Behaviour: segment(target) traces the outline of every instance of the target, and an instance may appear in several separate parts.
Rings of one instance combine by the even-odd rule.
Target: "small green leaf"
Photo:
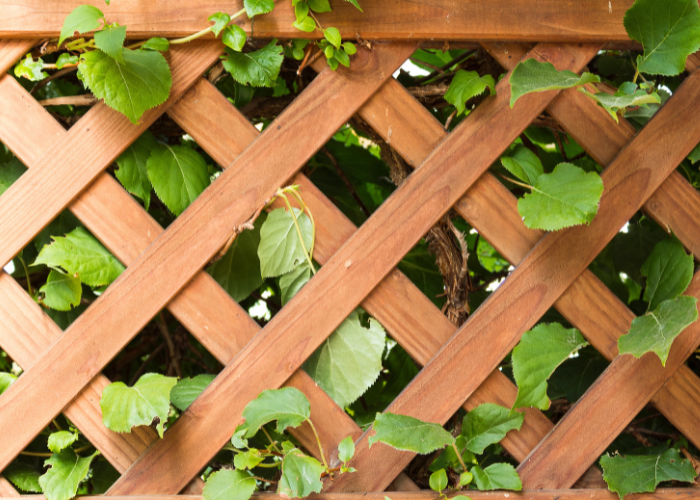
[[[215,37],[218,37],[220,33],[226,26],[230,21],[230,17],[227,13],[217,12],[208,17],[208,21],[215,23],[211,27],[211,31],[214,33]]]
[[[246,430],[245,425],[239,425],[235,430],[233,435],[231,439],[231,443],[234,447],[239,448],[244,448],[248,447],[248,442],[245,438]]]
[[[260,231],[266,217],[262,216],[255,221],[253,230],[245,230],[237,236],[230,248],[222,258],[207,269],[208,273],[224,288],[235,301],[239,302],[245,299],[263,283],[260,268],[260,262],[257,251],[260,244]]]
[[[146,43],[141,47],[144,49],[162,52],[165,52],[169,50],[169,42],[166,38],[158,37],[153,37],[146,41]]]
[[[309,7],[306,2],[302,1],[297,3],[294,8],[295,14],[296,22],[300,22],[304,20],[308,15],[309,11]]]
[[[262,278],[279,276],[294,270],[297,266],[306,261],[305,253],[298,236],[292,215],[283,208],[279,208],[270,212],[260,231],[260,243],[258,251],[261,267]],[[303,238],[306,251],[310,250],[313,236],[313,229],[310,219],[305,213],[300,215],[300,209],[294,209]]]
[[[335,51],[334,47],[333,47],[329,45],[324,48],[324,54],[327,59],[330,59],[334,57]]]
[[[95,33],[95,37],[94,38],[96,47],[118,61],[119,63],[124,64],[123,51],[123,45],[126,38],[126,26],[111,25]]]
[[[162,439],[164,429],[163,425],[167,420],[170,404],[170,392],[177,382],[176,378],[153,373],[147,373],[140,377],[133,387],[129,387],[121,382],[112,383],[104,389],[100,403],[103,416],[103,423],[107,428],[116,432],[131,432],[132,427],[142,425],[149,425],[158,417],[157,431]]]
[[[519,179],[533,186],[544,172],[542,164],[537,155],[527,148],[523,146],[517,146],[510,157],[501,157],[501,163],[508,171]]]
[[[55,270],[51,270],[48,277],[45,285],[41,287],[39,291],[44,293],[43,303],[53,309],[61,311],[68,311],[75,307],[80,303],[82,291],[81,280],[69,274],[65,274]]]
[[[656,353],[664,366],[668,357],[673,340],[688,326],[698,320],[697,299],[689,296],[682,296],[662,302],[655,310],[634,319],[628,334],[621,336],[618,340],[619,354],[631,354],[638,358],[648,352]]]
[[[360,322],[358,311],[353,311],[341,324],[307,360],[303,365],[304,369],[319,386],[342,408],[348,406],[360,397],[377,379],[382,368],[382,355],[385,343],[385,333],[383,328],[376,320],[370,319],[370,328],[364,328]]]
[[[343,47],[346,53],[351,56],[355,54],[357,50],[355,45],[351,42],[343,42]]]
[[[587,72],[580,76],[570,70],[559,71],[550,63],[543,63],[533,59],[529,59],[518,64],[514,69],[509,80],[511,87],[511,95],[510,106],[512,108],[517,100],[528,93],[571,88],[594,82],[600,82],[600,77]]]
[[[307,0],[308,5],[311,10],[318,13],[331,12],[331,7],[328,0]]]
[[[310,17],[306,17],[298,20],[293,23],[293,27],[301,31],[310,33],[316,29],[316,23],[314,19]]]
[[[350,63],[349,57],[342,48],[335,50],[334,56],[337,61],[341,64],[346,67],[349,67]]]
[[[3,476],[11,482],[16,487],[26,492],[41,493],[42,489],[39,483],[39,479],[42,473],[30,465],[25,463],[15,461],[9,464],[2,472]]]
[[[272,421],[277,420],[277,432],[282,433],[288,427],[297,427],[310,417],[310,405],[308,400],[300,390],[289,387],[275,390],[265,390],[254,400],[247,404],[243,412],[243,416],[245,420],[246,438],[252,438],[262,426]]]
[[[10,387],[9,386],[18,378],[16,376],[10,373],[4,372],[0,372],[0,394],[1,394]]]
[[[21,161],[14,157],[8,162],[0,165],[0,196],[18,179],[26,172],[26,168]]]
[[[686,290],[692,280],[694,267],[693,256],[686,254],[682,244],[675,236],[659,242],[641,268],[641,275],[647,278],[644,300],[649,302],[648,310],[655,310],[661,302],[678,297]]]
[[[324,35],[325,39],[333,45],[336,49],[340,48],[342,41],[340,33],[338,29],[334,27],[330,27],[324,30]]]
[[[122,153],[116,160],[119,169],[115,171],[115,175],[127,191],[143,200],[146,210],[149,208],[152,185],[148,177],[147,166],[147,162],[150,155],[158,146],[158,143],[150,131],[146,130],[143,134]]]
[[[206,161],[197,151],[189,147],[178,145],[169,145],[159,144],[151,153],[147,161],[147,173],[157,195],[174,214],[178,216],[206,189],[210,182]]]
[[[283,48],[276,45],[278,40],[274,39],[266,46],[254,52],[240,53],[231,50],[227,50],[225,56],[222,56],[224,68],[230,73],[237,82],[245,85],[249,84],[255,87],[274,87],[278,76],[283,59]]]
[[[466,486],[470,484],[472,482],[473,478],[473,474],[470,472],[465,472],[460,475],[459,486]]]
[[[20,62],[15,66],[14,71],[16,77],[24,77],[31,81],[41,81],[49,75],[43,71],[44,63],[41,57],[34,61],[31,54],[27,54],[26,58],[20,60]]]
[[[225,28],[222,38],[222,42],[227,46],[236,52],[240,52],[243,48],[247,40],[247,35],[243,29],[236,25],[232,25]]]
[[[624,25],[630,38],[642,43],[645,53],[637,57],[637,67],[640,72],[651,74],[658,74],[670,76],[677,75],[683,71],[687,56],[697,51],[700,47],[700,8],[695,0],[636,0],[634,4],[625,14]]]
[[[205,485],[202,495],[204,500],[248,500],[252,495],[256,488],[256,480],[249,474],[241,470],[222,469],[210,475]]]
[[[687,482],[692,482],[697,475],[689,460],[683,460],[676,449],[670,449],[659,455],[630,456],[624,457],[620,455],[610,456],[606,454],[601,458],[600,463],[604,473],[603,477],[611,491],[618,493],[619,497],[623,499],[625,495],[632,493],[653,492],[660,482],[675,480]]]
[[[50,467],[46,473],[39,478],[39,483],[47,500],[68,500],[72,498],[76,495],[79,485],[86,477],[89,471],[90,465],[95,456],[99,455],[99,450],[87,457],[80,457],[70,448],[58,453],[54,453],[50,458],[46,460],[45,465]]]
[[[486,89],[490,89],[491,95],[495,94],[495,81],[491,75],[486,75],[482,77],[475,71],[470,71],[458,70],[450,84],[448,91],[444,95],[445,100],[456,107],[460,116],[465,110],[465,105],[468,100],[483,93]]]
[[[692,164],[694,164],[700,161],[700,144],[698,144],[691,152],[688,157]]]
[[[279,284],[281,292],[281,301],[282,305],[287,304],[309,280],[311,277],[311,268],[307,265],[299,265],[292,271],[281,276],[279,280]]]
[[[478,489],[483,491],[501,489],[518,491],[522,490],[522,484],[517,472],[512,465],[504,463],[495,463],[483,469],[478,466],[473,467],[471,471]]]
[[[170,393],[170,400],[173,405],[184,412],[194,401],[211,383],[216,376],[212,374],[201,374],[191,378],[184,378],[178,381],[176,385],[172,389]]]
[[[363,11],[358,2],[358,0],[345,0],[347,1],[357,8],[360,12],[364,12]]]
[[[443,469],[441,469],[433,473],[432,473],[429,479],[429,485],[432,490],[440,493],[447,487],[448,481],[446,471]]]
[[[234,460],[234,464],[237,469],[252,469],[264,460],[264,457],[260,455],[260,451],[257,449],[252,449],[243,453],[239,453],[235,455]]]
[[[101,25],[100,20],[104,20],[104,15],[100,10],[93,6],[87,5],[80,5],[73,10],[65,19],[60,35],[58,45],[60,47],[64,40],[73,36],[76,32],[81,34],[99,29]]]
[[[588,344],[577,329],[565,329],[560,323],[539,324],[523,335],[521,341],[514,349],[512,354],[513,374],[518,387],[518,393],[513,408],[528,407],[532,406],[544,410],[549,408],[550,402],[547,396],[547,381],[557,367],[572,354]]]
[[[578,89],[586,95],[594,100],[610,114],[616,122],[619,122],[618,115],[618,111],[623,110],[629,107],[638,106],[647,107],[647,104],[658,104],[662,101],[657,93],[648,93],[644,90],[638,90],[632,95],[619,91],[612,95],[605,93],[599,93],[593,94],[588,92],[583,89]]]
[[[107,105],[123,114],[136,124],[145,111],[161,104],[167,100],[172,83],[170,69],[163,55],[156,51],[146,50],[130,50],[122,48],[123,64],[100,50],[91,51],[81,55],[80,72],[84,82],[98,99],[103,99]]]
[[[349,461],[353,458],[355,451],[355,444],[351,436],[348,436],[339,443],[338,448],[338,457],[341,462],[345,463]]]
[[[78,435],[76,432],[72,432],[64,430],[56,432],[50,434],[48,440],[48,447],[52,453],[59,453],[70,446],[78,439]]]
[[[373,426],[376,435],[369,437],[369,446],[376,442],[382,442],[402,451],[410,451],[421,454],[427,454],[455,442],[454,437],[439,424],[424,422],[418,419],[408,416],[389,413],[378,413]]]
[[[291,451],[297,447],[290,441],[283,441],[281,444],[282,448],[282,451],[285,456],[287,454]]]
[[[320,493],[322,488],[321,475],[325,471],[325,467],[318,462],[315,458],[306,456],[299,449],[293,449],[286,454],[283,460],[282,467],[282,476],[279,481],[278,494],[291,498],[302,498],[314,493]]]
[[[518,201],[518,210],[528,228],[549,231],[556,231],[570,226],[590,223],[596,215],[603,190],[603,181],[596,172],[586,172],[582,169],[569,163],[562,163],[557,165],[551,174],[542,174],[532,188],[532,193],[527,194]]]
[[[463,421],[462,433],[466,439],[466,447],[471,451],[478,454],[483,453],[485,448],[490,445],[501,441],[510,430],[521,428],[524,417],[524,413],[512,412],[508,409],[498,405],[486,403],[479,406],[473,410],[468,412]]]
[[[60,268],[72,275],[77,274],[81,281],[91,287],[97,287],[110,284],[124,271],[123,265],[89,233],[83,227],[79,227],[62,237],[53,237],[54,242],[43,247],[33,265],[43,264],[52,268]]]
[[[62,53],[58,58],[56,62],[56,68],[60,70],[61,69],[68,65],[76,65],[79,61],[79,56],[67,53]]]
[[[247,14],[250,19],[256,15],[260,15],[268,13],[272,11],[274,7],[274,0],[244,0],[244,5]]]

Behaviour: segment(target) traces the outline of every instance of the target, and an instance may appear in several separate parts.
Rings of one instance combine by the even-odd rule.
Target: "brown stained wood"
[[[153,446],[113,487],[112,494],[164,491],[178,491],[184,478],[192,476],[228,438],[240,419],[233,418],[254,395],[264,388],[277,387],[293,372],[391,269],[414,244],[478,177],[497,156],[554,97],[553,93],[527,97],[519,112],[508,109],[508,91],[502,84],[498,95],[484,102],[391,197],[295,297],[246,347],[169,430],[164,439]],[[537,56],[555,61],[558,66],[580,70],[597,51],[598,45],[565,48],[543,45],[538,47]],[[274,124],[263,133],[213,186],[219,196],[225,198],[224,191],[231,188],[226,180],[230,171],[246,166],[248,158],[253,158],[264,138],[272,136],[280,149]],[[189,231],[190,222],[176,222],[130,268],[159,251],[159,241],[169,252],[168,235]],[[314,81],[275,122],[281,128],[298,103],[304,111],[308,105],[304,98],[328,73],[323,71]],[[199,232],[210,237],[213,229],[223,230],[226,226],[218,226],[219,218],[214,218]],[[267,173],[256,161],[257,170],[245,185],[256,185]],[[311,140],[321,115],[317,114],[308,134],[294,137],[295,142]],[[306,149],[298,146],[285,151],[285,163],[295,163],[292,159]],[[484,138],[492,129],[501,131],[496,143],[486,143]],[[161,283],[171,279],[155,267],[150,275]],[[260,366],[275,368],[262,379],[255,371]],[[194,254],[183,256],[178,252],[178,260],[187,256],[186,265],[201,258]],[[200,205],[201,196],[179,219],[180,221]],[[339,91],[326,83],[323,89],[331,87],[327,95],[336,97]],[[198,246],[214,253],[217,247],[198,242]],[[263,200],[256,192],[255,203],[246,203],[253,207]],[[225,203],[215,207],[222,211],[231,210]],[[128,270],[116,284],[128,280]],[[211,449],[203,449],[202,442],[211,443]],[[401,227],[401,231],[386,231],[392,227]],[[183,463],[179,457],[187,455],[188,462]],[[347,83],[344,88],[351,87],[354,80]],[[322,95],[318,99],[330,104]],[[179,252],[188,252],[180,245]],[[149,470],[149,479],[142,474]],[[363,88],[369,86],[366,78]]]
[[[1,476],[0,477],[0,498],[12,498],[19,497],[20,494],[13,486],[8,480]]]
[[[15,63],[27,53],[29,52],[37,40],[31,39],[0,39],[0,75],[4,75]]]
[[[290,177],[333,133],[412,52],[414,46],[397,43],[388,50],[378,50],[371,54],[360,50],[354,61],[353,71],[323,72],[276,122],[276,126],[256,140],[240,158],[172,224],[68,330],[1,396],[0,421],[14,421],[21,416],[24,424],[14,437],[13,444],[0,450],[0,468],[4,466],[95,374],[194,276],[224,244],[233,227],[244,222],[284,180]],[[305,134],[299,134],[298,126],[312,119],[314,124]],[[294,371],[294,367],[277,373],[285,379]],[[187,480],[180,475],[176,491],[185,486]],[[259,384],[264,380],[251,372],[247,374]],[[296,148],[270,147],[274,143],[276,147],[286,143],[294,144]],[[223,440],[204,441],[214,446],[223,445]],[[206,448],[203,453],[215,454],[216,448]],[[260,393],[251,391],[245,403]],[[48,393],[56,395],[51,398],[41,397]],[[110,331],[106,339],[102,331]]]
[[[624,224],[641,206],[700,140],[700,127],[687,127],[692,121],[692,103],[700,103],[700,75],[692,74],[674,95],[675,102],[669,101],[602,175],[605,188],[598,214],[589,227],[577,227],[546,235],[511,275],[473,315],[454,337],[440,351],[387,410],[434,422],[445,422],[455,411],[459,402],[465,400],[496,365],[514,346],[522,333],[535,323],[587,266]],[[396,451],[386,446],[378,447],[376,452],[366,452],[366,433],[360,443],[353,465],[356,469],[370,472],[341,478],[329,486],[331,490],[358,491],[376,490],[386,486],[387,478],[400,471],[413,455]],[[567,447],[557,434],[558,450],[567,450],[568,456],[545,457],[541,443],[530,456],[537,456],[540,461],[536,471],[544,476],[553,467],[571,472],[558,477],[570,486],[591,463],[595,453],[588,447],[589,454],[582,453],[583,447]],[[545,487],[544,479],[537,477],[537,487]],[[617,400],[609,396],[605,399],[608,404]],[[438,392],[429,388],[439,386],[443,389]],[[532,466],[529,457],[525,462],[527,468]],[[567,441],[576,437],[566,433]],[[449,376],[450,384],[441,383]],[[601,430],[600,434],[607,437],[606,430]],[[648,394],[648,402],[655,390]],[[590,438],[590,430],[583,434]],[[599,420],[595,426],[604,426]]]
[[[622,23],[624,13],[633,4],[633,0],[586,0],[576,1],[540,0],[536,10],[525,0],[475,0],[468,2],[455,2],[448,0],[385,0],[381,2],[365,0],[362,13],[346,2],[332,2],[333,12],[317,15],[322,26],[333,26],[339,29],[343,38],[354,38],[358,32],[363,39],[400,40],[450,40],[454,41],[497,40],[581,42],[604,41],[629,43],[629,39]],[[129,36],[135,38],[186,36],[208,27],[207,17],[217,11],[233,13],[241,9],[241,1],[229,2],[222,0],[172,0],[168,2],[144,2],[137,0],[123,0],[108,7],[98,0],[10,0],[3,3],[0,18],[0,37],[57,37],[65,17],[82,2],[98,6],[105,14],[109,23],[117,22],[128,27]],[[256,17],[252,23],[245,18],[239,23],[249,34],[259,38],[322,38],[321,32],[303,33],[291,26],[295,19],[291,2],[277,2],[273,13]]]
[[[126,117],[102,104],[95,105],[65,136],[60,144],[54,145],[34,167],[13,184],[0,198],[0,261],[3,265],[10,261],[61,210],[100,173],[161,114],[218,58],[220,47],[219,42],[194,42],[187,45],[176,46],[170,51],[173,82],[170,98],[166,103],[144,114],[139,125],[133,125]],[[35,210],[36,206],[42,206],[42,210]]]

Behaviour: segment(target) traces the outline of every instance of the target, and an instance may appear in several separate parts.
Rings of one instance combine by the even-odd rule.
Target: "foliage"
[[[486,447],[492,444],[500,442],[508,432],[514,429],[519,430],[522,425],[524,417],[523,413],[511,412],[507,409],[495,404],[486,403],[479,406],[467,414],[464,419],[462,427],[462,434],[465,438],[467,449],[474,453],[479,454],[483,453]]]
[[[100,452],[96,452],[88,457],[80,457],[71,448],[67,448],[59,453],[55,453],[46,461],[46,465],[50,467],[46,473],[39,478],[39,483],[44,494],[48,500],[68,500],[75,496],[79,485],[88,474],[91,462]]]
[[[453,436],[439,425],[434,423],[424,422],[418,419],[408,416],[389,413],[379,413],[376,418],[373,427],[375,434],[369,438],[369,446],[376,442],[382,442],[400,450],[423,454],[430,453],[447,445],[452,445],[455,441]]]

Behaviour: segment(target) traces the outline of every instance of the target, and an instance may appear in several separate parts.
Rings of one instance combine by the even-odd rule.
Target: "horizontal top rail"
[[[321,24],[338,27],[343,38],[355,38],[358,34],[365,39],[402,40],[492,41],[629,42],[623,24],[623,16],[634,0],[539,0],[535,9],[530,1],[520,0],[385,0],[366,0],[361,3],[364,14],[344,0],[333,0],[331,4],[334,12],[317,15]],[[80,4],[92,4],[101,9],[110,23],[117,22],[129,28],[129,36],[134,38],[156,36],[172,37],[189,35],[210,25],[206,17],[218,11],[232,13],[240,10],[242,1],[208,0],[119,0],[106,7],[104,0],[4,0],[0,6],[0,37],[57,37],[65,17]],[[291,26],[295,19],[291,2],[277,2],[274,12],[240,23],[250,36],[262,38],[323,38],[322,32],[304,33]]]

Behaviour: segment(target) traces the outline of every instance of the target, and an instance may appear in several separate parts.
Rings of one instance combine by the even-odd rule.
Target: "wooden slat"
[[[112,489],[111,494],[136,494],[148,491],[178,491],[185,477],[192,477],[209,459],[218,445],[223,444],[240,420],[238,416],[247,402],[264,388],[277,387],[293,372],[391,269],[416,242],[551,100],[554,93],[527,96],[521,109],[513,111],[508,107],[508,87],[504,83],[495,97],[488,99],[443,142],[441,146],[375,213],[363,226],[297,295],[246,347],[168,431],[164,439],[149,449]],[[597,51],[598,46],[586,45],[566,48],[541,46],[539,50],[540,57],[547,57],[561,67],[580,70]],[[276,138],[277,129],[273,123],[230,168],[245,167],[267,135]],[[303,96],[328,73],[324,71],[278,119],[278,128],[285,124],[284,119],[294,112],[296,103],[307,106]],[[259,161],[254,163],[255,172],[245,186],[254,186],[267,174]],[[314,115],[314,121],[307,123],[306,135],[294,139],[308,141],[316,132],[321,115]],[[170,233],[178,234],[179,225],[177,220],[151,248],[155,248]],[[230,170],[223,174],[214,185],[222,190],[231,189],[225,179]],[[484,140],[492,129],[502,133],[495,144]],[[284,151],[287,163],[304,147]],[[162,283],[169,280],[156,269],[150,274]],[[215,219],[199,232],[207,234],[218,224]],[[257,370],[263,367],[276,367],[262,378]],[[178,220],[184,219],[200,201],[201,197]],[[150,256],[148,250],[132,267]],[[335,96],[339,91],[332,88],[328,96]],[[202,442],[211,443],[210,450],[203,447]],[[276,150],[286,143],[277,141]],[[196,260],[197,256],[187,255],[188,260]],[[179,459],[187,456],[186,464]]]
[[[691,128],[693,103],[700,103],[700,75],[694,73],[679,88],[672,99],[664,106],[602,175],[605,187],[598,214],[590,226],[572,228],[545,236],[509,277],[473,315],[454,337],[440,351],[388,409],[393,412],[410,415],[428,421],[445,422],[497,364],[515,345],[524,331],[532,327],[535,323],[578,276],[700,140],[700,127]],[[353,463],[356,469],[368,472],[341,478],[329,486],[332,490],[355,491],[371,491],[385,487],[387,478],[398,472],[409,462],[413,454],[398,452],[387,446],[366,447],[366,433],[362,439]],[[543,458],[537,469],[544,477],[548,470],[571,468],[570,474],[556,475],[571,486],[596,456],[591,446],[569,447],[559,440],[559,450],[567,449],[568,457]],[[614,403],[618,395],[610,392],[605,402]],[[533,452],[539,459],[542,448],[541,444]],[[523,463],[532,468],[530,457]],[[590,430],[579,438],[590,437]],[[539,488],[547,483],[535,481]],[[606,437],[606,429],[599,432]],[[567,434],[567,439],[576,439]],[[432,391],[439,386],[442,390]]]
[[[378,319],[397,342],[402,345],[418,364],[424,365],[454,333],[456,328],[414,284],[396,268],[372,292],[362,303],[365,310]],[[259,133],[210,83],[203,79],[168,112],[219,164],[228,164],[234,156],[242,137]],[[300,185],[305,203],[310,207],[317,225],[314,259],[324,264],[358,228],[302,174],[298,174],[291,182]],[[510,432],[501,443],[517,460],[522,460],[554,426],[539,410],[531,409],[526,412],[526,418],[521,432]],[[497,369],[464,405],[469,410],[485,401],[511,407],[516,397],[516,387]],[[372,108],[376,102],[393,93],[393,79],[379,90],[362,109]],[[415,115],[415,118],[434,120],[426,110],[427,117]],[[351,434],[357,438],[362,433],[358,431]],[[283,205],[279,200],[271,208]],[[335,441],[330,449],[335,449],[339,441]]]
[[[242,223],[288,178],[319,148],[405,59],[415,47],[408,44],[396,44],[389,50],[378,50],[371,54],[363,50],[355,58],[353,71],[323,72],[276,123],[276,128],[255,141],[241,160],[237,161],[179,217],[57,341],[1,396],[0,421],[10,422],[21,418],[24,424],[15,435],[11,445],[0,449],[0,468],[4,467],[63,406],[189,281],[223,245],[234,226]],[[303,123],[307,116],[319,130],[299,136],[298,123]],[[278,146],[289,142],[291,148],[271,147],[273,143]],[[283,373],[286,380],[296,367]],[[179,490],[188,482],[180,478]],[[104,331],[110,331],[108,338],[103,335]],[[33,167],[23,178],[33,172]]]
[[[1,476],[0,477],[0,497],[5,498],[15,498],[21,496],[8,480]]]
[[[333,12],[318,15],[321,25],[338,27],[344,38],[354,38],[358,33],[365,39],[400,40],[500,40],[582,42],[601,41],[629,42],[622,22],[625,11],[633,4],[633,0],[540,0],[535,10],[529,2],[522,0],[474,0],[467,2],[454,2],[450,0],[384,0],[380,1],[361,1],[364,12],[360,12],[348,3],[336,1],[332,4]],[[108,7],[98,0],[10,0],[3,3],[0,12],[0,37],[29,37],[58,36],[64,19],[74,8],[83,3],[93,4],[105,12],[109,23],[117,22],[128,27],[128,35],[135,38],[186,36],[209,26],[206,17],[215,12],[237,12],[241,7],[241,1],[207,0],[178,0],[147,2],[136,0],[123,0]],[[240,25],[252,36],[266,38],[323,38],[321,33],[303,33],[291,26],[295,19],[291,2],[277,2],[273,13],[255,18],[252,24],[247,20]]]
[[[123,115],[109,108],[103,103],[96,105],[66,134],[61,143],[54,146],[51,150],[0,197],[0,262],[4,266],[54,218],[57,213],[61,210],[100,173],[159,116],[196,81],[200,74],[217,60],[221,45],[217,42],[194,42],[187,45],[176,46],[170,51],[173,82],[170,97],[166,103],[145,113],[139,125],[134,125]],[[36,210],[39,205],[42,209]]]
[[[6,72],[23,56],[30,51],[36,41],[33,39],[21,39],[17,40],[9,39],[0,39],[0,74],[4,74]]]

